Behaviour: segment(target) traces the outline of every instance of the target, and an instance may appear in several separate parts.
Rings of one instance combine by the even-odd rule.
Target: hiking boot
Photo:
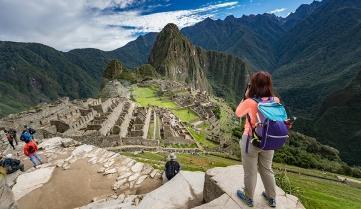
[[[274,198],[271,198],[267,196],[265,192],[262,192],[263,197],[267,200],[269,206],[273,208],[277,207],[276,206],[276,202]]]
[[[243,192],[239,190],[237,190],[237,196],[246,203],[249,207],[253,207],[254,205],[253,206],[253,201],[252,199],[247,197],[244,192]]]

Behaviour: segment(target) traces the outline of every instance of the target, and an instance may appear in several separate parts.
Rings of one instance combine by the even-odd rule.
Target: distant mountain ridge
[[[77,49],[66,52],[62,52],[42,44],[34,43],[24,43],[4,41],[0,41],[0,94],[1,98],[0,105],[0,117],[26,108],[42,102],[46,102],[54,100],[59,97],[68,96],[73,99],[80,98],[95,97],[98,93],[102,75],[107,63],[114,59],[122,60],[126,65],[133,68],[147,61],[149,54],[150,48],[153,44],[156,33],[150,33],[135,40],[118,49],[111,51],[104,51],[90,48],[86,49]]]

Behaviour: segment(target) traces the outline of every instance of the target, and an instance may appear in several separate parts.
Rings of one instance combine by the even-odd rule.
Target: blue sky
[[[39,42],[64,51],[76,48],[96,48],[104,50],[112,50],[124,45],[141,34],[154,31],[160,31],[169,21],[177,24],[180,28],[192,25],[208,17],[215,19],[223,19],[230,14],[240,18],[242,15],[272,13],[278,16],[286,17],[291,12],[304,3],[309,4],[313,0],[63,0],[59,1],[47,0],[0,0],[0,40],[27,42]]]

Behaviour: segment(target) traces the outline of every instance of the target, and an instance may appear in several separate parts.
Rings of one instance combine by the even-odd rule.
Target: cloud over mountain
[[[232,7],[238,4],[238,1],[229,2],[223,1],[190,9],[182,9],[167,11],[152,12],[152,8],[164,6],[165,7],[170,3],[166,0],[159,0],[155,1],[145,0],[81,0],[74,1],[70,0],[57,1],[39,0],[27,1],[19,0],[0,0],[0,40],[5,40],[27,42],[39,42],[56,48],[64,51],[76,48],[85,48],[89,47],[98,48],[104,50],[111,50],[119,47],[134,39],[140,34],[153,31],[160,31],[167,23],[172,22],[181,27],[189,26],[208,17],[212,17],[217,13],[219,9]]]

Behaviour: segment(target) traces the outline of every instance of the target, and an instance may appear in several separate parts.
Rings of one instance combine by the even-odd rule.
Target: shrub
[[[302,195],[303,192],[301,188],[299,187],[294,186],[291,182],[287,175],[287,171],[285,170],[282,171],[282,172],[275,175],[276,183],[279,187],[283,189],[287,194],[292,194],[290,195],[298,196]]]

